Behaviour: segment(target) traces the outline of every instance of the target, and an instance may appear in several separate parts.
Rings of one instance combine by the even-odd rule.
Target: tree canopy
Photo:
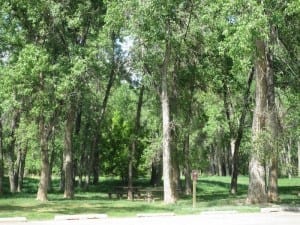
[[[278,197],[277,188],[277,176],[300,175],[299,102],[300,44],[300,6],[298,0],[280,1],[235,1],[157,0],[67,1],[45,0],[32,1],[14,0],[10,1],[0,0],[0,192],[3,192],[3,176],[9,176],[10,192],[22,191],[22,177],[32,174],[41,176],[36,199],[47,200],[52,176],[60,176],[65,198],[73,198],[76,183],[87,189],[90,184],[99,182],[99,176],[119,176],[129,187],[133,186],[134,178],[147,175],[152,185],[159,185],[163,177],[164,203],[174,203],[179,198],[177,190],[183,188],[186,194],[191,194],[191,170],[195,169],[207,174],[232,175],[231,194],[237,193],[237,174],[249,175],[250,182],[248,196],[249,202],[277,201]]]

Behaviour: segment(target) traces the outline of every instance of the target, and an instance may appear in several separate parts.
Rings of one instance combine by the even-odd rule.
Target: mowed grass
[[[134,216],[138,213],[158,213],[173,212],[177,214],[190,214],[199,213],[203,211],[224,210],[236,210],[242,212],[255,212],[260,210],[261,205],[248,205],[244,203],[247,195],[248,181],[248,177],[239,177],[238,194],[233,196],[229,194],[230,181],[230,177],[200,177],[197,183],[197,203],[195,208],[192,207],[192,197],[188,196],[182,195],[177,203],[173,205],[165,205],[161,199],[150,203],[144,200],[129,201],[125,199],[108,198],[108,190],[114,186],[121,185],[120,181],[116,180],[101,178],[98,186],[91,186],[87,192],[80,189],[76,189],[75,198],[71,200],[64,199],[62,193],[58,191],[58,182],[54,183],[54,190],[48,194],[49,201],[43,202],[35,200],[38,181],[37,179],[27,178],[25,180],[23,193],[12,194],[6,193],[0,197],[0,217],[4,217],[23,216],[30,220],[42,220],[53,219],[55,215],[66,214],[104,213],[112,217],[123,217]],[[290,179],[279,179],[279,187],[280,200],[279,204],[298,206],[300,205],[300,198],[297,193],[300,193],[300,178],[294,178]],[[148,187],[147,180],[141,180],[137,182],[138,186]]]

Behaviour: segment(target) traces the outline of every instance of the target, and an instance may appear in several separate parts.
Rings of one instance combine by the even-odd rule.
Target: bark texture
[[[50,168],[49,164],[48,145],[47,130],[45,126],[45,122],[43,116],[40,119],[39,125],[40,135],[40,140],[41,160],[41,172],[39,186],[37,194],[37,200],[43,201],[47,201],[48,199],[48,195],[47,197],[48,191],[49,179],[49,168]]]
[[[3,152],[3,134],[1,113],[0,116],[0,196],[3,192],[3,185],[4,169]]]
[[[163,170],[164,192],[164,203],[168,204],[172,204],[176,202],[175,188],[173,183],[172,164],[172,148],[171,150],[172,144],[171,126],[170,113],[170,108],[168,90],[168,73],[171,50],[170,41],[167,41],[166,44],[165,54],[165,58],[163,64],[161,76],[161,105],[162,109],[163,131]]]
[[[192,184],[191,175],[190,158],[189,141],[189,134],[186,134],[184,142],[184,147],[183,151],[184,155],[184,167],[185,185],[185,194],[190,195],[192,194]]]
[[[74,123],[75,113],[75,107],[73,103],[72,102],[65,123],[65,127],[64,148],[64,173],[65,177],[64,194],[64,198],[73,198],[74,196],[73,172],[73,162],[72,141],[72,135]]]
[[[297,153],[298,151],[298,177],[300,177],[300,141],[298,141],[297,144],[297,151],[298,149]]]
[[[275,103],[275,96],[272,66],[272,61],[268,47],[264,40],[256,40],[257,60],[255,67],[256,85],[256,90],[255,109],[253,119],[252,131],[253,143],[253,149],[251,155],[249,167],[249,177],[248,202],[253,203],[264,203],[268,200],[273,202],[278,200],[278,192],[277,181],[278,177],[277,166],[278,163],[277,141],[279,127]],[[268,182],[269,184],[266,188],[266,176],[263,162],[269,170],[269,178]]]
[[[249,169],[249,182],[247,202],[252,203],[263,203],[267,202],[266,186],[265,181],[265,170],[262,164],[262,151],[260,148],[261,144],[260,141],[260,137],[265,128],[266,124],[267,102],[267,86],[266,73],[267,69],[266,60],[265,48],[266,48],[264,41],[258,40],[256,42],[256,47],[258,56],[257,61],[255,67],[256,94],[255,103],[255,108],[253,117],[252,132],[252,137],[253,147],[250,158]]]

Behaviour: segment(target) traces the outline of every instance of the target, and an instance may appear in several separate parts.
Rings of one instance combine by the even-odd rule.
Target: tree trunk
[[[292,138],[289,138],[286,149],[286,153],[284,157],[285,157],[285,164],[286,166],[285,171],[285,175],[287,175],[290,180],[292,177],[292,167],[291,169],[292,161],[291,157],[292,147]]]
[[[129,158],[128,171],[128,200],[133,200],[133,171],[134,157],[134,153],[136,150],[136,140],[133,140],[131,146],[131,150]]]
[[[247,85],[246,89],[244,93],[243,104],[242,110],[237,127],[234,127],[233,120],[234,120],[234,116],[232,115],[232,111],[229,107],[229,96],[226,84],[224,84],[224,104],[226,112],[227,120],[229,125],[231,138],[230,141],[231,157],[232,155],[231,164],[231,187],[230,191],[232,195],[237,193],[238,170],[239,153],[240,145],[243,135],[245,121],[246,115],[248,111],[250,100],[250,91],[253,79],[254,73],[254,68],[252,68],[249,74],[248,79]]]
[[[271,154],[270,161],[269,175],[268,198],[269,202],[274,202],[278,201],[278,141],[279,123],[278,116],[276,108],[275,99],[274,74],[272,64],[273,60],[269,50],[266,49],[266,61],[267,69],[266,73],[267,87],[267,102],[268,100],[267,109],[267,129],[271,136],[271,138],[269,146]],[[272,33],[273,35],[273,30]]]
[[[135,164],[135,158],[136,150],[138,142],[139,133],[140,129],[140,124],[141,112],[143,101],[144,87],[143,84],[140,88],[139,98],[138,101],[136,113],[135,124],[134,132],[133,137],[129,159],[128,172],[128,199],[131,200],[133,199],[133,194],[132,190],[133,184],[133,171]]]
[[[258,58],[255,66],[256,86],[255,111],[254,109],[252,129],[252,138],[253,148],[251,152],[250,158],[249,169],[249,184],[248,191],[247,202],[252,203],[263,203],[267,202],[267,197],[265,185],[265,171],[263,165],[261,164],[262,158],[262,149],[259,147],[262,146],[260,138],[263,131],[266,125],[267,101],[267,82],[265,72],[266,74],[265,43],[262,41],[257,39],[256,46],[258,54]]]
[[[74,196],[73,172],[73,162],[72,141],[72,135],[74,122],[75,114],[75,107],[72,102],[70,106],[70,107],[65,124],[64,148],[64,171],[65,177],[64,194],[64,198],[73,198]]]
[[[300,177],[300,140],[297,141],[298,153],[298,177]]]
[[[61,158],[60,173],[60,191],[63,192],[64,192],[65,188],[65,179],[64,164],[64,157],[62,153]]]
[[[92,163],[93,165],[93,184],[97,184],[99,180],[99,160],[100,152],[99,148],[100,138],[101,138],[99,128],[100,130],[102,126],[102,122],[104,118],[107,106],[108,101],[112,87],[116,77],[117,64],[115,54],[116,44],[116,40],[117,38],[115,32],[113,31],[111,35],[111,46],[112,50],[111,61],[111,65],[108,83],[107,84],[104,97],[102,102],[100,114],[97,121],[98,130],[96,135],[98,135],[95,140],[95,144],[96,144],[94,149],[92,149],[93,159]]]
[[[215,175],[216,173],[215,158],[214,148],[213,144],[210,144],[209,149],[209,154],[208,159],[209,157],[210,171],[210,175]]]
[[[18,164],[19,164],[18,168],[18,172],[17,187],[17,192],[21,192],[22,191],[23,183],[24,173],[25,169],[25,165],[27,152],[27,147],[28,149],[27,145],[23,148],[25,149],[20,149],[19,151],[19,155]]]
[[[239,119],[239,122],[236,134],[236,138],[232,139],[231,145],[232,155],[232,166],[231,185],[231,193],[233,194],[237,193],[238,170],[239,152],[240,146],[242,139],[244,130],[244,126],[247,112],[248,112],[250,101],[250,91],[254,75],[254,68],[252,68],[249,74],[247,85],[247,87],[244,94],[244,99],[243,110]]]
[[[15,145],[16,138],[15,137],[15,130],[17,129],[19,121],[20,113],[20,112],[16,110],[16,111],[13,112],[13,118],[12,116],[11,126],[10,139],[8,153],[8,163],[9,175],[10,191],[11,193],[15,193],[17,190],[17,180],[18,176],[16,168]]]
[[[52,134],[53,132],[52,141],[51,148],[52,148],[50,156],[49,166],[49,170],[48,185],[48,191],[52,190],[52,171],[54,163],[56,159],[56,154],[55,147],[56,149],[55,142],[55,129],[53,126],[53,129]]]
[[[153,186],[159,186],[162,179],[162,155],[160,152],[159,157],[158,157],[153,160],[151,167],[151,175],[150,184]]]
[[[274,74],[272,67],[272,57],[266,43],[261,40],[256,40],[256,46],[258,55],[258,59],[256,65],[256,104],[253,121],[253,128],[254,147],[256,144],[256,148],[252,153],[251,161],[257,159],[257,166],[261,162],[263,153],[269,153],[264,155],[265,158],[270,158],[270,161],[265,162],[267,166],[270,164],[268,178],[268,200],[273,202],[278,200],[278,146],[277,141],[278,139],[279,125],[275,102]],[[249,202],[265,202],[265,191],[261,190],[261,193],[255,197],[252,193],[255,186],[251,186],[252,184],[251,177],[253,181],[264,180],[263,177],[253,177],[255,169],[250,167],[250,171],[254,172],[252,175],[250,172],[250,182],[248,196]],[[265,147],[264,151],[257,147],[257,142],[262,134],[267,134],[268,139],[261,140],[259,145]],[[272,38],[274,35],[272,29]],[[265,182],[261,187],[266,185]]]
[[[225,170],[225,176],[230,176],[231,174],[231,149],[229,145],[225,143],[223,147],[224,148],[225,164],[224,162]]]
[[[265,182],[265,170],[261,163],[260,164],[260,159],[256,158],[252,155],[251,158],[249,165],[249,184],[247,200],[248,203],[265,203],[267,202],[267,198]]]
[[[93,176],[93,180],[92,182],[94,185],[99,183],[99,175],[100,163],[99,165],[100,151],[99,147],[100,141],[100,135],[102,134],[95,134],[95,138],[93,140],[93,149],[92,147],[93,154],[91,158],[93,163],[90,171]],[[99,130],[98,131],[99,133]]]
[[[273,156],[271,159],[271,164],[269,170],[269,175],[268,198],[269,202],[277,202],[279,198],[278,193],[278,165],[277,156]]]
[[[0,113],[0,197],[3,193],[3,182],[4,172],[4,168],[3,151],[3,133],[2,124],[2,120],[1,116],[2,116]]]
[[[172,169],[172,183],[174,188],[173,192],[174,191],[175,200],[179,198],[179,193],[180,193],[182,189],[181,187],[180,172],[179,162],[177,150],[177,143],[176,145],[175,141],[172,141],[173,143],[172,142],[173,147],[171,147],[172,151],[171,153]],[[173,136],[172,134],[172,138],[171,140],[174,140],[175,138],[174,134]]]
[[[187,97],[188,103],[187,108],[185,116],[185,122],[186,130],[184,135],[183,146],[184,167],[184,174],[185,180],[184,182],[185,190],[184,190],[186,195],[191,195],[192,193],[192,184],[191,173],[192,171],[191,166],[190,145],[190,134],[192,117],[193,111],[192,113],[193,99],[195,87],[195,73],[193,73],[193,74],[190,78],[189,82],[188,95],[188,99]],[[196,67],[196,66],[193,62],[193,66]]]
[[[222,176],[223,175],[222,172],[222,151],[219,145],[216,145],[217,148],[216,153],[217,153],[216,156],[216,160],[218,168],[218,176]]]
[[[172,127],[170,119],[170,110],[168,90],[168,70],[171,51],[170,41],[168,39],[166,42],[165,57],[162,70],[161,77],[161,104],[162,108],[163,138],[162,143],[163,141],[163,169],[164,191],[164,203],[168,204],[172,204],[176,202],[175,190],[173,182],[172,165],[172,150],[171,148],[172,144],[171,129]]]
[[[190,195],[192,194],[192,185],[191,174],[190,159],[189,142],[189,134],[186,134],[184,140],[184,146],[183,150],[184,158],[184,167],[185,185],[185,194]]]
[[[237,188],[238,170],[238,153],[236,149],[236,139],[231,139],[230,143],[231,147],[232,161],[232,166],[231,183],[231,188],[230,190],[231,194],[236,194],[237,192]]]
[[[40,134],[40,140],[41,160],[41,172],[39,186],[37,194],[37,200],[43,201],[47,201],[48,199],[47,195],[48,191],[49,171],[49,165],[48,146],[48,142],[47,133],[45,125],[45,117],[44,119],[42,115],[42,118],[40,118],[39,126]]]

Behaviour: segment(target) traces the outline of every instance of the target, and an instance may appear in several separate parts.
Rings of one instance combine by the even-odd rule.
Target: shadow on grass
[[[137,213],[152,212],[169,212],[173,209],[168,208],[163,205],[151,204],[143,202],[135,202],[124,200],[112,201],[110,200],[102,201],[97,200],[93,201],[86,201],[76,198],[72,200],[56,201],[50,201],[43,203],[37,201],[35,202],[30,201],[28,204],[21,202],[17,204],[10,204],[0,205],[0,211],[1,216],[5,215],[10,216],[25,216],[31,219],[38,217],[40,218],[46,218],[48,219],[54,217],[54,215],[64,214],[69,215],[75,214],[94,213],[98,214],[103,213],[110,215],[117,216],[133,216]]]
[[[279,194],[280,200],[279,204],[288,205],[296,205],[300,206],[300,195],[299,197],[300,190],[300,186],[282,186],[284,187],[279,187]]]
[[[127,186],[121,180],[107,179],[100,180],[99,185],[90,185],[88,190],[76,187],[75,198],[71,200],[63,198],[63,194],[59,190],[59,180],[53,180],[53,190],[49,194],[49,201],[44,203],[35,200],[37,190],[38,180],[33,178],[25,178],[23,193],[18,193],[14,194],[6,193],[0,199],[0,216],[7,215],[13,215],[28,216],[28,218],[38,217],[38,213],[44,216],[41,218],[49,218],[57,214],[70,214],[93,213],[104,213],[115,216],[124,215],[129,216],[145,212],[168,212],[176,210],[180,210],[182,206],[190,204],[192,196],[181,196],[179,204],[171,207],[156,202],[150,204],[144,201],[128,201],[124,199],[119,200],[118,198],[109,199],[107,194],[110,189],[115,186]],[[230,206],[242,201],[246,197],[248,188],[247,184],[238,184],[238,195],[231,195],[229,192],[230,185],[229,178],[224,179],[207,177],[209,178],[201,177],[197,184],[197,202],[203,203],[202,207]],[[300,193],[300,187],[293,183],[292,186],[284,185],[278,188],[281,200],[279,204],[300,205],[300,198],[297,193]],[[135,186],[144,187],[150,187],[147,179],[135,182]]]

